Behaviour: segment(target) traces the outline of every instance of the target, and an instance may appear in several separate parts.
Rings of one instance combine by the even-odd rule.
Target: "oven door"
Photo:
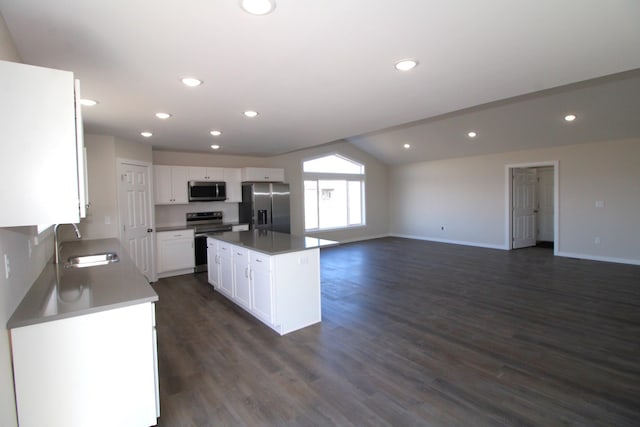
[[[204,272],[208,270],[207,259],[207,234],[195,234],[195,272]]]

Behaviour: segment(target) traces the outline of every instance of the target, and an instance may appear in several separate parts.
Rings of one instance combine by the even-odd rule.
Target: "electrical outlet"
[[[104,222],[105,220],[105,225],[109,225],[111,224],[111,220],[110,216],[105,216]]]
[[[4,254],[5,273],[5,278],[8,279],[9,279],[11,275],[10,272],[10,260],[8,255],[6,254]]]
[[[596,244],[597,245],[601,243],[601,241],[600,237],[595,237],[594,240],[594,244]]]
[[[603,208],[604,206],[604,201],[600,200],[599,201],[595,201],[595,207],[598,208]]]

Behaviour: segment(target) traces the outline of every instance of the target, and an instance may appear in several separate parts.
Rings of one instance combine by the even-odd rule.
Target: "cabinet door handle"
[[[249,269],[247,266],[245,269],[245,277],[248,278],[249,278]]]
[[[249,269],[249,276],[250,280],[253,280],[253,270],[251,269]]]
[[[262,263],[262,260],[260,259],[256,259],[256,262],[261,263]]]

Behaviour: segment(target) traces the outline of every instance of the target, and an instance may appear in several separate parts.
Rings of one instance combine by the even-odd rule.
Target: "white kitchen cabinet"
[[[228,298],[281,335],[286,334],[321,321],[320,266],[319,249],[315,248],[286,253],[267,255],[262,252],[231,244],[218,239],[218,250],[220,265],[220,278],[218,290]],[[213,236],[209,240],[217,240]]]
[[[187,230],[167,231],[156,233],[156,239],[157,269],[158,277],[167,277],[182,274],[193,273],[195,265],[194,244],[194,229],[185,229]]]
[[[249,266],[249,251],[245,248],[237,246],[232,246],[233,253],[234,275],[234,289],[233,298],[235,302],[247,310],[251,310],[251,288]]]
[[[223,168],[217,167],[188,167],[188,179],[198,181],[217,181],[221,182],[224,181],[223,172]]]
[[[242,169],[242,181],[255,182],[284,182],[284,169],[280,168],[270,168],[250,167],[246,167]]]
[[[242,202],[242,187],[241,170],[238,168],[224,168],[223,173],[224,181],[226,184],[226,190],[227,198],[226,203],[238,203]]]
[[[233,245],[220,241],[218,243],[218,253],[220,265],[220,276],[219,291],[223,294],[232,299],[234,292],[233,255],[232,256]]]
[[[270,326],[274,323],[273,314],[273,297],[272,268],[271,263],[272,257],[251,250],[250,255],[251,294],[251,313]]]
[[[218,241],[207,237],[207,253],[208,275],[208,283],[212,285],[215,289],[219,289],[220,285],[220,258],[218,248]]]
[[[188,204],[188,167],[180,166],[176,166],[154,165],[155,187],[155,204]]]
[[[80,206],[84,207],[84,180],[83,147],[81,110],[76,103],[77,94],[73,73],[23,64],[0,61],[0,142],[0,180],[3,184],[2,205],[0,212],[0,227],[23,226],[62,223],[78,223],[82,216]]]
[[[18,419],[21,427],[41,427],[56,426],[75,427],[98,426],[148,427],[156,424],[159,413],[157,379],[157,350],[155,338],[154,303],[143,303],[115,309],[15,328],[10,330]]]

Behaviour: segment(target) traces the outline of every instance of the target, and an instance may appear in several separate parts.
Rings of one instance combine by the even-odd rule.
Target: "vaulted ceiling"
[[[210,144],[220,144],[218,153],[269,156],[345,139],[387,163],[392,164],[625,137],[640,137],[637,114],[640,109],[640,4],[637,0],[441,1],[419,0],[277,0],[274,12],[258,17],[242,11],[237,0],[126,1],[68,0],[0,0],[0,10],[20,55],[25,63],[74,71],[81,82],[83,96],[100,102],[94,107],[83,107],[86,130],[153,145],[157,149],[211,152]],[[406,73],[396,70],[393,63],[404,58],[417,58],[419,65]],[[188,88],[179,81],[186,75],[205,81],[200,87]],[[153,116],[160,111],[173,115],[164,121]],[[251,120],[242,113],[253,109],[260,114]],[[578,118],[569,124],[562,118],[572,112]],[[140,131],[152,131],[153,137],[143,138]],[[209,134],[213,129],[223,132],[218,138]],[[471,139],[466,134],[473,129],[478,137]]]

